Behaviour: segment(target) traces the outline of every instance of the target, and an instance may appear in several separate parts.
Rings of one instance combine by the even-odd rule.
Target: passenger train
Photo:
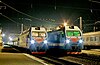
[[[84,49],[100,49],[100,31],[96,31],[98,32],[91,32],[85,33],[83,34],[84,42]]]
[[[83,48],[83,44],[82,31],[76,26],[57,26],[59,27],[55,27],[57,28],[53,31],[48,32],[48,39],[47,37],[48,45],[48,49],[50,52],[54,52],[57,53],[57,51],[60,52],[64,52],[68,54],[80,54],[80,53]]]

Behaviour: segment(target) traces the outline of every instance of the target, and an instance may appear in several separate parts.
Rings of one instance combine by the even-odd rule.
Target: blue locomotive
[[[48,51],[51,52],[56,52],[54,53],[58,52],[63,53],[61,52],[66,52],[68,54],[80,54],[80,53],[83,48],[83,42],[82,33],[80,29],[76,26],[64,26],[60,27],[57,27],[57,29],[53,31],[48,32],[48,39],[47,37],[48,45]]]

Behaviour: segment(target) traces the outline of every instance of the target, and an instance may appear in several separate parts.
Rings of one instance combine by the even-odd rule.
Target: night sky
[[[88,24],[94,24],[95,22],[100,20],[100,2],[96,0],[96,2],[93,1],[95,0],[21,0],[23,1],[19,0],[2,0],[2,3],[1,1],[0,6],[2,6],[4,7],[1,7],[0,12],[1,16],[0,14],[0,24],[3,29],[3,32],[8,34],[13,33],[20,33],[21,24],[24,24],[24,28],[28,28],[30,26],[38,26],[53,27],[58,25],[64,22],[64,20],[69,23],[71,24],[73,23],[74,25],[78,25],[79,27],[79,19],[77,19],[81,16],[83,19],[83,25]],[[90,31],[92,31],[91,29],[90,27]],[[82,28],[84,29],[87,27]],[[86,26],[89,27],[91,26]],[[6,5],[6,9],[5,7]]]

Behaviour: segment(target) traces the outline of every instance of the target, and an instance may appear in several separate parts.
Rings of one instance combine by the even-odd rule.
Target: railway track
[[[89,54],[83,53],[79,55],[70,55],[64,56],[60,55],[62,56],[57,55],[59,56],[55,55],[57,56],[49,55],[44,55],[46,56],[42,55],[35,55],[35,56],[48,62],[49,63],[56,65],[83,65],[81,64],[86,65],[100,65],[100,55]]]
[[[34,55],[37,57],[50,63],[54,65],[83,65],[78,63],[77,63],[65,60],[57,58],[58,57],[48,56],[50,55],[42,56]]]
[[[100,56],[93,55],[87,54],[82,53],[81,55],[71,55],[63,57],[60,57],[60,59],[67,60],[75,62],[82,63],[84,65],[100,65]]]
[[[91,54],[87,54],[83,53],[81,55],[73,56],[75,57],[83,59],[92,60],[93,61],[100,62],[100,56]]]

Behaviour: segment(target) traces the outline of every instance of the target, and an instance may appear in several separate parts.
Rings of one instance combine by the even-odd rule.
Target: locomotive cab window
[[[38,37],[36,36],[38,36],[38,32],[32,32],[32,36]]]
[[[46,36],[45,32],[39,32],[39,36],[45,37]]]
[[[46,33],[44,32],[32,32],[32,36],[35,37],[46,37]]]
[[[67,36],[81,36],[81,35],[79,31],[66,31]]]

